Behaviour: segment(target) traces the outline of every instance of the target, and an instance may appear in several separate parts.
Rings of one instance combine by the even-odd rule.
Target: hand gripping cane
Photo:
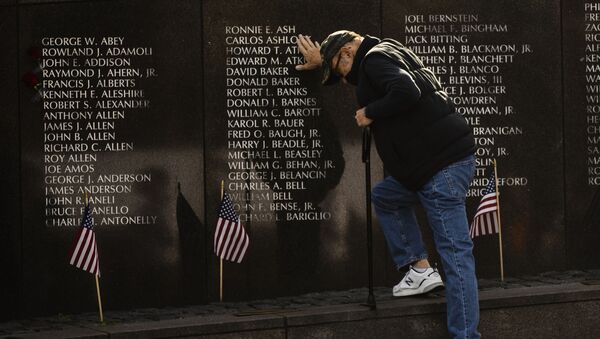
[[[372,234],[372,225],[371,202],[371,185],[370,162],[371,134],[370,127],[366,126],[363,131],[363,139],[362,160],[365,165],[365,175],[366,197],[367,239],[368,259],[368,285],[369,293],[367,301],[367,306],[372,310],[376,310],[376,304],[373,289],[373,257]]]

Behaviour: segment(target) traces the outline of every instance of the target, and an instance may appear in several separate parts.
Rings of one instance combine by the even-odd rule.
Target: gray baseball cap
[[[356,33],[346,30],[340,30],[330,34],[321,44],[320,51],[322,62],[323,75],[322,80],[322,85],[331,85],[337,83],[341,78],[332,71],[332,61],[334,57],[345,44],[352,41],[358,36]]]

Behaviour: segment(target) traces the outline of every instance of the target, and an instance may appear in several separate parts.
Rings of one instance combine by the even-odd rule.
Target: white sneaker
[[[409,270],[401,281],[397,285],[393,287],[393,295],[398,297],[403,296],[407,296],[426,293],[438,287],[444,286],[441,278],[436,268],[427,268],[425,272],[419,273],[411,266]]]

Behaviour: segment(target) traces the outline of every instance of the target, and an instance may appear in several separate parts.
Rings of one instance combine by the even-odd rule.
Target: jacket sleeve
[[[384,56],[378,55],[372,55],[365,60],[365,71],[371,83],[379,90],[386,93],[383,97],[369,104],[366,108],[366,116],[374,120],[392,116],[406,111],[418,101],[421,95],[421,91],[414,81],[411,75],[400,67],[390,59]]]

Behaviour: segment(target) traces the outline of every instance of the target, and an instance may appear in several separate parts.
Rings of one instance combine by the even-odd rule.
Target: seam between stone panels
[[[18,186],[18,211],[19,209],[17,233],[12,237],[18,241],[18,248],[11,248],[11,254],[15,256],[15,251],[18,250],[18,265],[17,269],[18,275],[17,300],[12,301],[18,303],[17,313],[22,317],[23,309],[23,305],[24,287],[23,289],[24,277],[23,252],[24,252],[23,236],[23,229],[24,225],[23,220],[23,203],[22,160],[22,135],[21,126],[22,122],[21,115],[21,89],[19,75],[20,67],[19,57],[20,41],[20,10],[19,6],[15,6],[16,24],[15,22],[17,35],[16,38],[16,58],[15,62],[17,67],[15,83],[17,84],[17,104],[16,108],[17,118],[18,162],[17,169],[18,167]]]
[[[201,69],[202,88],[201,93],[202,108],[201,117],[202,148],[201,152],[202,156],[202,179],[204,191],[202,195],[204,211],[203,210],[204,216],[203,220],[205,227],[203,228],[204,236],[204,246],[205,250],[203,251],[204,263],[204,290],[202,294],[203,302],[208,302],[211,296],[208,285],[210,256],[211,250],[207,250],[212,243],[209,241],[210,237],[208,218],[208,196],[207,177],[206,154],[206,130],[207,132],[206,121],[207,104],[205,99],[206,97],[206,78],[206,72],[205,67],[206,63],[205,56],[205,32],[204,3],[203,1],[200,5],[200,15],[201,21],[199,26],[201,31],[200,35],[201,41],[200,47]]]
[[[565,262],[565,266],[569,267],[570,258],[569,257],[570,252],[569,247],[570,237],[568,233],[567,216],[567,180],[566,176],[567,170],[566,165],[567,161],[566,146],[566,129],[565,106],[565,82],[564,67],[565,63],[564,56],[564,39],[563,16],[563,6],[564,2],[561,0],[559,3],[559,9],[560,49],[560,70],[561,81],[560,79],[561,87],[561,114],[562,126],[561,130],[562,134],[562,161],[563,159],[562,170],[563,183],[562,196],[563,200],[562,204],[563,208],[563,235],[564,247],[563,249]]]
[[[383,1],[385,0],[379,0],[379,36],[382,37],[383,37],[383,23],[384,25],[383,16]]]

